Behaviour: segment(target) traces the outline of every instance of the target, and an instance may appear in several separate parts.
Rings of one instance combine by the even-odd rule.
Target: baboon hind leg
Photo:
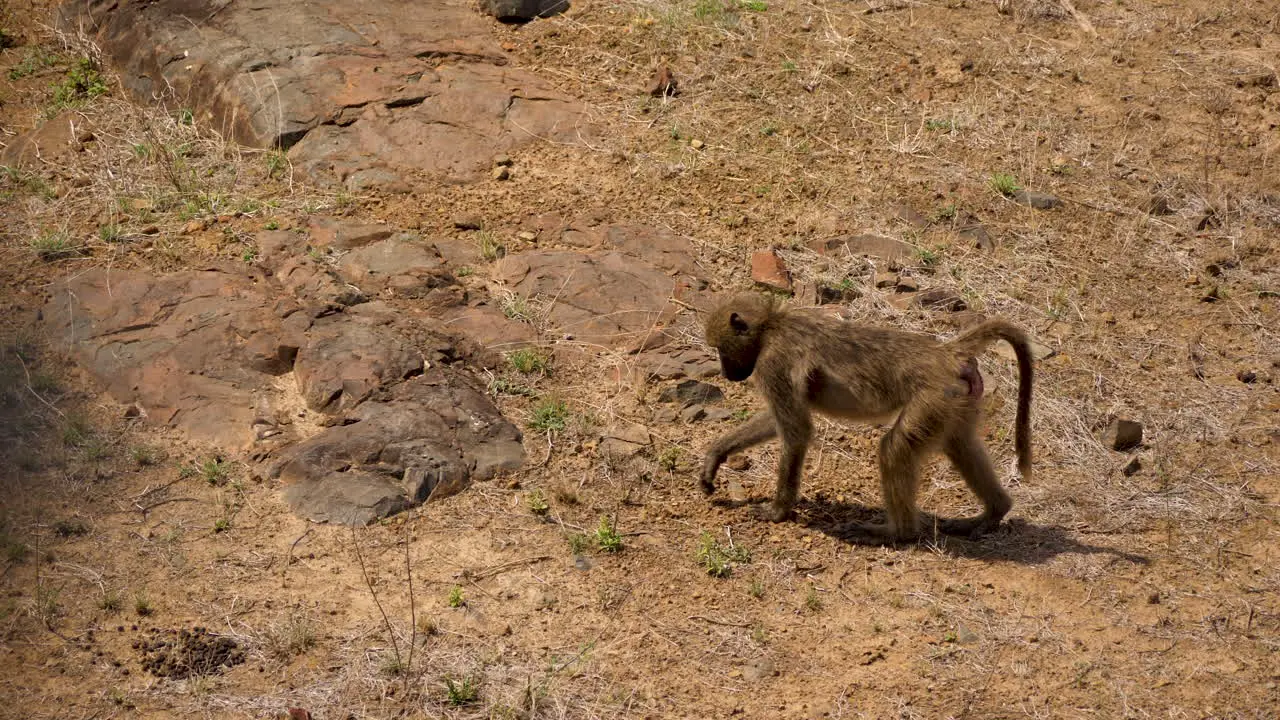
[[[970,490],[974,492],[983,504],[985,510],[979,515],[966,518],[944,519],[939,522],[939,529],[946,534],[961,535],[977,538],[996,529],[1011,507],[1013,501],[1000,483],[983,444],[972,424],[954,432],[944,445],[944,453],[962,476]]]
[[[917,538],[921,528],[920,517],[917,505],[920,466],[937,441],[937,436],[946,425],[944,413],[931,409],[926,402],[914,407],[909,406],[901,412],[897,421],[881,440],[879,451],[880,480],[887,521],[882,524],[855,524],[853,531],[892,541],[909,541]]]

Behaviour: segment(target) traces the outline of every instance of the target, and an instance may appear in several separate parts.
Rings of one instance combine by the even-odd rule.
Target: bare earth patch
[[[114,67],[84,33],[56,31],[52,4],[22,0],[0,13],[0,609],[0,717],[239,717],[690,718],[1269,718],[1280,705],[1280,243],[1280,90],[1276,10],[1265,3],[1055,1],[814,3],[797,0],[580,0],[555,17],[506,26],[463,3],[443,3],[466,42],[370,61],[397,38],[436,31],[433,16],[324,17],[343,54],[298,40],[299,65],[339,63],[378,90],[366,98],[300,68],[290,78],[325,113],[290,151],[237,145],[280,124],[230,126],[181,81],[139,103],[139,67]],[[983,541],[876,548],[849,543],[840,526],[879,513],[875,430],[819,422],[796,523],[762,525],[742,505],[770,495],[778,452],[767,445],[727,464],[718,504],[696,491],[696,468],[707,442],[761,404],[749,388],[719,379],[700,340],[698,310],[720,293],[753,288],[752,253],[766,253],[799,301],[854,319],[949,335],[985,314],[1011,318],[1037,338],[1033,482],[1019,483],[1012,468],[1013,363],[995,352],[981,359],[990,398],[986,436],[1016,503],[1007,526]],[[362,527],[307,522],[290,509],[289,476],[367,475],[403,498],[441,488],[441,498]],[[511,76],[593,134],[540,132],[505,109],[451,118],[461,78],[483,75],[488,99],[512,98]],[[150,12],[204,9],[191,23],[162,24],[169,41],[219,32],[192,56],[212,68],[261,27],[217,25],[218,3],[153,3]],[[195,287],[212,272],[236,277],[215,287],[296,304],[202,303],[208,288],[174,303],[111,305],[150,283]],[[962,482],[941,462],[927,469],[921,504],[948,516],[973,512]],[[402,150],[411,125],[456,156]],[[1115,420],[1141,422],[1141,444],[1116,451]],[[492,454],[452,444],[490,423]],[[413,411],[384,432],[377,418],[397,406]],[[404,74],[432,87],[387,82],[382,65]],[[217,392],[163,394],[166,381]],[[101,336],[100,354],[72,350]],[[135,371],[141,357],[176,358]],[[288,39],[311,28],[299,14]]]

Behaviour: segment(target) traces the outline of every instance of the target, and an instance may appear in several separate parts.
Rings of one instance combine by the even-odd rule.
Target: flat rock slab
[[[538,138],[572,142],[585,130],[581,106],[530,72],[511,68],[481,14],[467,0],[370,0],[366,2],[263,0],[77,0],[62,6],[60,21],[65,30],[84,29],[112,61],[127,88],[147,102],[156,97],[196,111],[198,119],[248,146],[289,148],[292,162],[320,182],[338,180],[355,190],[378,186],[404,191],[405,180],[419,170],[455,182],[482,178],[495,156]]]
[[[561,241],[591,250],[587,253],[568,250],[535,250],[507,256],[497,263],[498,279],[531,303],[551,330],[578,340],[607,347],[640,350],[661,346],[667,339],[665,328],[682,308],[675,301],[696,305],[707,283],[699,274],[687,239],[638,225],[604,225],[584,229],[570,225],[560,231]]]
[[[519,429],[506,420],[460,364],[465,343],[375,301],[340,310],[293,295],[276,274],[242,264],[154,276],[142,272],[95,269],[57,283],[41,315],[52,336],[120,403],[138,405],[147,421],[179,430],[192,439],[226,451],[276,459],[270,472],[287,483],[286,499],[297,512],[312,519],[363,523],[427,500],[457,492],[476,479],[519,466],[524,460]],[[311,408],[310,426],[329,425],[310,437],[300,438],[298,409]],[[291,373],[295,390],[279,382]]]

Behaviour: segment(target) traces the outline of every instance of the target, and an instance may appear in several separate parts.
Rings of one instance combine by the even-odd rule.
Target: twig
[[[309,525],[303,534],[296,538],[291,545],[287,554],[286,560],[282,569],[282,578],[287,572],[287,570],[291,563],[294,550],[300,542],[311,534],[313,527]]]
[[[367,568],[360,550],[354,524],[350,525],[353,548],[366,585],[370,591],[373,600],[382,617],[389,639],[391,643],[398,667],[402,672],[408,670],[403,664],[398,644],[393,627],[386,612],[381,603],[368,573]]]
[[[716,625],[743,628],[751,627],[750,623],[738,623],[720,620],[701,615],[691,615],[686,619],[693,620],[701,620]]]

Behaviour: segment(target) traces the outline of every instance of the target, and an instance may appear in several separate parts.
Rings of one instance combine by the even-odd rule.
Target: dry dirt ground
[[[1280,2],[1011,1],[581,0],[563,17],[495,28],[516,62],[583,100],[606,130],[586,148],[543,144],[516,155],[512,180],[452,187],[423,182],[410,196],[368,197],[312,192],[281,155],[230,147],[179,110],[131,107],[107,72],[60,93],[86,48],[65,45],[43,26],[49,6],[18,0],[0,14],[9,47],[0,52],[0,143],[60,110],[95,118],[98,136],[47,173],[4,170],[0,185],[3,321],[0,403],[0,717],[277,717],[297,707],[317,718],[452,717],[1273,718],[1280,707],[1280,391],[1280,167]],[[324,212],[415,227],[427,236],[454,234],[450,217],[469,212],[510,247],[530,213],[595,209],[693,237],[716,290],[749,288],[749,252],[777,245],[797,276],[842,280],[845,270],[802,249],[808,240],[864,228],[911,242],[917,276],[950,280],[974,309],[1015,319],[1054,352],[1037,364],[1034,480],[1016,481],[1010,445],[1012,365],[994,353],[983,360],[993,403],[987,434],[1016,502],[1010,524],[986,540],[882,548],[850,544],[832,529],[880,505],[874,467],[877,430],[821,424],[797,522],[771,526],[750,519],[745,508],[710,504],[695,489],[696,458],[711,436],[733,423],[653,423],[655,387],[613,380],[626,356],[557,353],[546,377],[510,377],[569,407],[567,427],[550,435],[526,429],[526,469],[363,530],[309,525],[288,513],[271,483],[255,481],[245,466],[135,424],[62,361],[33,323],[49,280],[96,265],[174,269],[246,253],[252,232]],[[849,311],[860,319],[948,334],[946,315],[899,308],[859,270]],[[615,417],[649,424],[657,440],[644,456],[621,464],[596,457],[593,429]],[[974,509],[958,478],[941,462],[927,470],[922,503],[950,515]],[[761,447],[724,484],[757,499],[771,492],[776,448]],[[1123,454],[1103,447],[1100,431],[1115,416],[1144,423],[1143,447]],[[998,173],[1064,201],[1051,211],[1023,207],[994,189]],[[980,251],[951,228],[969,214],[983,222],[999,247]],[[662,62],[679,78],[679,96],[652,99],[644,87]],[[524,425],[535,400],[503,394],[503,412]],[[749,389],[719,381],[734,411],[757,405]],[[903,202],[931,221],[925,228],[897,218]],[[175,166],[202,179],[198,191],[173,180]],[[151,203],[182,184],[183,203]],[[183,232],[193,218],[212,230]]]

